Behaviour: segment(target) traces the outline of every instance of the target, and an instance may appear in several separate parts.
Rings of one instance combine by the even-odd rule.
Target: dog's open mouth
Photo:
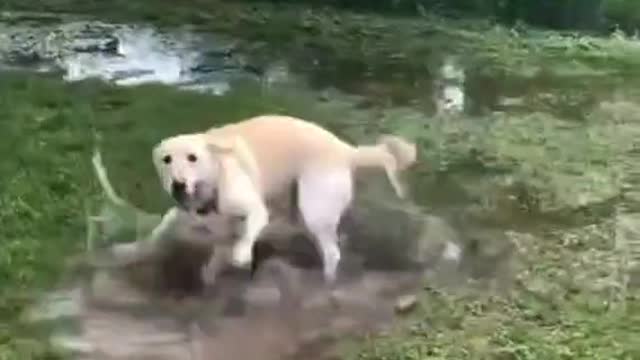
[[[205,202],[198,204],[199,206],[195,208],[195,213],[201,216],[205,216],[213,212],[216,213],[218,212],[218,196],[213,196]],[[194,211],[194,206],[186,202],[177,202],[177,207],[186,212]]]
[[[207,215],[212,212],[218,213],[218,195],[217,190],[215,190],[212,196],[201,206],[197,208],[196,209],[196,213],[199,215],[203,216]]]
[[[208,201],[205,205],[196,209],[196,213],[199,215],[203,216],[207,215],[212,212],[217,212],[218,210],[217,204],[217,200],[211,200],[213,201]]]

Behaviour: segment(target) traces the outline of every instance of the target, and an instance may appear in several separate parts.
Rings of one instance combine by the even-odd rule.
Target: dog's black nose
[[[174,181],[172,183],[172,196],[178,200],[182,199],[184,197],[186,188],[186,184],[184,182]]]

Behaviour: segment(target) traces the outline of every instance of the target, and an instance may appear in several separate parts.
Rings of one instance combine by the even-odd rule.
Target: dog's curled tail
[[[355,151],[352,159],[354,167],[380,167],[384,169],[388,178],[396,193],[400,198],[404,198],[406,194],[404,187],[398,177],[398,172],[404,170],[416,162],[417,156],[417,150],[416,145],[400,137],[392,135],[383,135],[378,140],[377,145],[364,145],[355,147]]]

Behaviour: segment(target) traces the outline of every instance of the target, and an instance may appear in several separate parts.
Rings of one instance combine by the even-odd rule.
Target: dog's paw
[[[234,247],[231,261],[233,266],[240,268],[249,268],[253,260],[253,250],[251,246],[247,246],[244,244],[239,244]]]

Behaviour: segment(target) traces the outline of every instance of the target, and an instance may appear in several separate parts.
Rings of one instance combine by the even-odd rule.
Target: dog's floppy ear
[[[233,155],[245,172],[247,172],[250,177],[253,181],[258,181],[259,171],[256,161],[246,142],[241,137],[233,136],[228,137],[211,137],[207,139],[207,148],[215,154]]]
[[[229,153],[233,151],[235,146],[236,140],[235,138],[219,137],[206,137],[206,142],[207,148],[211,151],[215,153]]]

